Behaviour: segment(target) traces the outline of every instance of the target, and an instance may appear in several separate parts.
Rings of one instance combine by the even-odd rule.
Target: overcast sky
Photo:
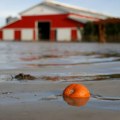
[[[120,0],[55,0],[63,3],[66,3],[72,5],[83,7],[89,9],[100,12],[115,16],[120,17]],[[44,0],[0,0],[0,26],[4,25],[5,23],[5,18],[8,16],[17,16],[18,14],[19,13],[24,10],[43,1]]]

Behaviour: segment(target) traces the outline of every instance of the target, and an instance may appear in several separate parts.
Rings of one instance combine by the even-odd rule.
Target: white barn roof
[[[42,6],[44,7],[48,7],[54,9],[55,12],[55,10],[65,13],[72,13],[80,15],[93,17],[99,19],[105,19],[111,17],[113,17],[102,13],[100,13],[93,11],[83,8],[70,5],[54,1],[43,1],[43,2],[32,7],[20,13],[21,16],[28,15],[26,14],[30,12],[28,11],[31,11],[38,7],[38,8]],[[37,15],[37,13],[33,13],[36,15]]]

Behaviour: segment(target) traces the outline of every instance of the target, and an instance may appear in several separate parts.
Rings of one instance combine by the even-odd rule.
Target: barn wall
[[[20,41],[21,39],[21,31],[19,30],[15,30],[14,35],[15,41]]]
[[[77,31],[77,39],[78,41],[82,41],[82,30],[81,32],[78,28]]]
[[[57,28],[56,37],[57,37],[57,41],[71,41],[71,29],[67,28],[59,28],[58,30]]]
[[[15,40],[14,39],[14,30],[12,29],[4,29],[3,32],[3,39],[7,41]]]
[[[61,27],[70,27],[83,26],[83,24],[69,19],[67,18],[68,16],[68,14],[62,14],[58,15],[50,15],[36,16],[23,16],[21,20],[17,21],[14,23],[8,25],[3,28],[35,28],[35,23],[38,21],[49,21],[51,22],[51,26],[52,28]]]
[[[3,38],[3,33],[4,32],[0,31],[0,40],[4,39]]]
[[[24,41],[30,41],[34,39],[34,33],[33,29],[22,29],[21,32],[21,40]]]
[[[71,32],[71,37],[72,41],[75,41],[73,42],[77,41],[78,37],[77,34],[77,30],[75,29],[74,28]]]
[[[72,29],[79,27],[77,26],[83,27],[83,24],[69,19],[68,16],[70,14],[62,14],[58,15],[50,15],[34,16],[21,16],[23,17],[19,20],[13,23],[9,24],[3,28],[2,27],[3,33],[3,39],[6,39],[11,38],[8,40],[14,40],[12,39],[26,41],[36,40],[38,39],[37,34],[38,30],[37,29],[37,23],[41,21],[41,22],[46,21],[50,22],[51,27],[50,30],[50,37],[51,41],[55,41],[57,38],[57,41],[69,41],[77,39],[75,31],[72,31]],[[5,31],[6,29],[13,30],[13,33],[11,30],[11,36],[6,34]],[[63,34],[62,36],[60,35]]]
[[[56,29],[55,31],[54,29],[50,31],[50,39],[52,42],[56,41]]]

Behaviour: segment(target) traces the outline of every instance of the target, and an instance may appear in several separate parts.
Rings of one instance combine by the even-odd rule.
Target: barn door
[[[50,39],[50,22],[38,22],[38,40],[40,40],[49,41]]]

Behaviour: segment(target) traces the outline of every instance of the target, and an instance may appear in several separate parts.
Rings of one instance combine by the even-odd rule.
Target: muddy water
[[[77,43],[0,43],[0,71],[4,73],[4,71],[9,73],[14,70],[18,71],[21,69],[26,69],[23,71],[27,72],[28,71],[37,72],[39,69],[42,70],[39,74],[55,74],[59,75],[66,74],[64,75],[71,74],[98,74],[119,73],[120,67],[119,65],[120,61],[120,48],[119,44],[87,44],[81,43],[83,44]]]
[[[108,44],[86,43],[44,43],[40,42],[36,43],[18,42],[1,42],[0,45],[0,100],[0,104],[4,105],[5,104],[10,104],[36,102],[40,102],[41,107],[44,100],[49,106],[49,101],[53,101],[57,107],[59,104],[67,108],[69,106],[78,106],[74,103],[84,103],[85,109],[89,109],[94,111],[95,109],[102,110],[109,110],[106,112],[113,111],[120,111],[120,69],[120,44]],[[62,97],[62,92],[65,87],[71,83],[81,83],[86,85],[90,90],[91,94],[91,98],[86,102],[76,101],[72,101],[75,105],[71,105],[70,100],[67,100]],[[35,77],[36,79],[32,81],[22,79],[24,80],[18,81],[20,80],[15,79],[15,75],[20,74],[18,73],[29,74]],[[70,107],[69,110],[73,110]]]

